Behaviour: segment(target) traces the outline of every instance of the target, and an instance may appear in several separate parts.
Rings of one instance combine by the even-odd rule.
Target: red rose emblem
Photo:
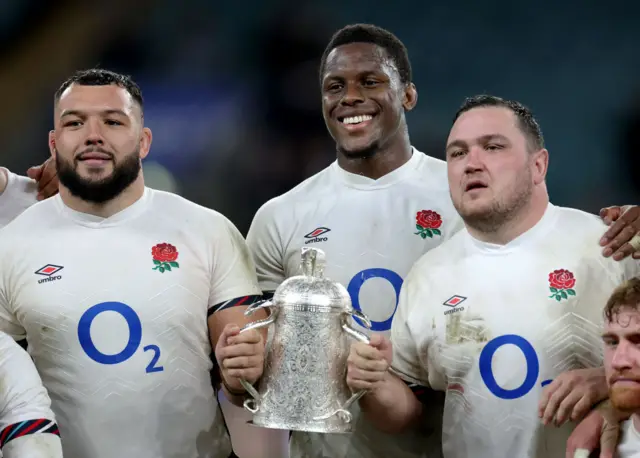
[[[427,237],[431,238],[435,235],[441,235],[441,231],[439,229],[442,224],[441,216],[437,212],[430,210],[422,210],[416,213],[416,228],[418,231],[415,235],[420,235],[424,239]]]
[[[441,217],[438,213],[431,210],[422,210],[416,214],[416,223],[420,226],[425,229],[438,229],[442,225],[442,221]]]
[[[569,296],[575,296],[576,294],[575,290],[573,289],[576,283],[576,280],[573,273],[565,269],[557,269],[550,273],[548,278],[550,287],[551,294],[550,298],[554,298],[558,301],[564,299],[568,299]]]
[[[575,286],[576,281],[573,274],[569,271],[564,269],[559,269],[554,271],[549,274],[549,282],[552,287],[559,289],[569,289]]]
[[[179,268],[179,265],[176,261],[178,257],[178,252],[175,246],[167,243],[161,243],[156,245],[152,249],[152,255],[155,266],[152,270],[159,270],[162,274],[166,271],[171,271],[172,268]]]

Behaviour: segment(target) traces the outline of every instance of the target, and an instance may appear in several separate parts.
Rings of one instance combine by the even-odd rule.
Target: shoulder
[[[316,205],[325,195],[334,191],[333,187],[332,169],[336,164],[331,165],[300,183],[289,191],[279,196],[273,198],[269,200],[259,208],[254,219],[263,223],[274,222],[279,221],[283,219],[287,220],[294,217],[297,210],[308,205]]]
[[[224,226],[233,225],[228,218],[218,211],[205,207],[176,194],[163,191],[151,190],[152,194],[152,206],[153,212],[158,214],[182,227],[210,228]]]

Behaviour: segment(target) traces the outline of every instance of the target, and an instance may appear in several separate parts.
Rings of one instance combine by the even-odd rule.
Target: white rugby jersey
[[[0,398],[0,456],[7,458],[62,458],[62,453],[58,427],[51,406],[51,402],[30,356],[7,334],[0,332],[0,377],[1,383]]]
[[[632,418],[622,423],[621,427],[622,429],[620,441],[617,450],[617,458],[640,458],[640,434],[634,424],[634,418],[635,416],[635,421],[638,421],[637,415],[634,415]]]
[[[210,372],[212,365],[207,316],[220,305],[248,304],[260,295],[252,259],[241,234],[225,217],[172,194],[146,189],[142,198],[129,207],[107,219],[73,211],[57,196],[36,204],[0,231],[0,328],[17,339],[28,337],[29,350],[52,400],[52,407],[60,424],[65,458],[175,458],[228,458],[230,446],[211,383]]]
[[[29,178],[17,175],[2,167],[0,173],[6,172],[8,180],[6,188],[0,195],[0,229],[30,206],[37,202],[36,198],[37,194],[37,183]]]
[[[353,307],[365,313],[373,322],[372,331],[389,334],[403,280],[413,264],[421,255],[436,247],[463,227],[450,199],[445,162],[430,157],[414,149],[409,161],[394,171],[376,180],[347,172],[334,163],[285,194],[269,201],[257,212],[246,240],[256,263],[259,282],[263,292],[272,291],[287,278],[300,273],[301,248],[310,246],[322,249],[326,254],[325,276],[344,285],[350,294]],[[435,413],[424,429],[418,432],[420,439],[409,436],[388,436],[374,429],[364,417],[359,417],[355,433],[348,435],[293,433],[291,452],[293,458],[347,457],[352,458],[407,458],[440,456],[438,431],[441,418]],[[431,400],[433,405],[442,405],[442,398]],[[357,322],[359,329],[366,330]]]
[[[614,287],[640,273],[640,262],[629,258],[621,262],[602,257],[598,241],[607,228],[598,217],[577,210],[550,206],[535,227],[503,247],[473,239],[465,229],[417,262],[404,284],[399,307],[392,327],[393,367],[409,380],[446,392],[443,432],[443,450],[445,458],[549,458],[564,457],[567,438],[575,425],[567,424],[559,428],[543,426],[537,414],[542,387],[567,370],[603,366],[603,346],[601,340],[604,307]]]

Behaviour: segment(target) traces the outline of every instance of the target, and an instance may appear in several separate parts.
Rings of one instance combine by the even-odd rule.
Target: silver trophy
[[[272,338],[266,354],[265,366],[258,390],[243,379],[242,384],[250,396],[244,403],[244,407],[254,414],[252,424],[261,427],[325,433],[347,433],[352,431],[352,417],[348,408],[363,395],[364,390],[353,394],[346,383],[347,358],[350,348],[350,337],[368,343],[370,339],[366,335],[352,328],[350,324],[352,316],[358,317],[368,329],[372,325],[367,317],[352,308],[349,294],[344,286],[323,277],[325,255],[323,251],[313,248],[302,248],[301,275],[289,278],[276,289],[272,300],[251,305],[245,313],[249,315],[259,309],[268,308],[270,312],[269,318],[248,324],[241,331],[260,328],[274,324],[270,331]]]

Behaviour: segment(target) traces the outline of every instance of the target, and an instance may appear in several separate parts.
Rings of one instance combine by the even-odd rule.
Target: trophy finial
[[[306,276],[311,276],[320,278],[324,276],[325,258],[325,254],[322,250],[315,248],[303,247],[301,250],[301,266],[302,274]]]

